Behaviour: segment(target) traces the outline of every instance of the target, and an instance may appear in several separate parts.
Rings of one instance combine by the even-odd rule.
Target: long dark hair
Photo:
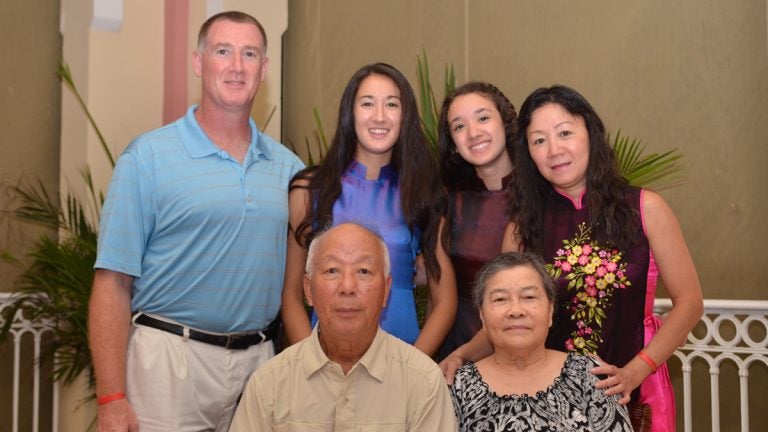
[[[399,89],[402,111],[400,134],[393,148],[391,163],[398,173],[402,209],[404,217],[411,229],[417,226],[422,232],[422,248],[427,274],[434,279],[440,279],[440,269],[436,255],[436,249],[440,218],[446,212],[446,199],[438,174],[437,163],[429,151],[421,128],[416,101],[412,88],[402,73],[392,66],[384,63],[377,63],[363,66],[352,76],[343,93],[340,103],[336,131],[326,157],[320,166],[300,172],[294,180],[302,179],[309,182],[308,188],[312,202],[306,217],[297,229],[295,235],[298,243],[307,246],[324,227],[332,225],[334,204],[341,194],[341,177],[354,158],[358,141],[355,131],[354,110],[356,94],[363,80],[374,73],[390,78]]]
[[[505,95],[494,85],[484,82],[471,81],[457,88],[445,98],[441,108],[439,124],[439,147],[441,166],[441,176],[443,182],[449,190],[454,190],[459,188],[461,184],[476,176],[474,166],[463,159],[456,149],[456,145],[451,136],[451,128],[448,118],[448,112],[452,103],[457,97],[469,94],[478,94],[487,98],[493,102],[500,114],[505,128],[506,148],[510,158],[514,163],[514,142],[516,127],[515,123],[516,115],[515,108]]]
[[[621,248],[626,248],[636,241],[638,226],[636,210],[626,200],[626,193],[629,187],[627,181],[619,175],[613,150],[607,142],[603,123],[589,102],[578,92],[566,86],[555,85],[548,88],[539,88],[528,96],[521,107],[517,122],[518,129],[515,141],[516,167],[510,194],[510,216],[517,227],[515,234],[518,240],[526,249],[541,253],[543,247],[545,206],[549,195],[553,192],[553,187],[539,172],[530,155],[527,137],[527,130],[534,112],[546,104],[557,104],[574,116],[580,117],[584,120],[589,136],[589,159],[587,168],[585,199],[594,236],[596,240]]]

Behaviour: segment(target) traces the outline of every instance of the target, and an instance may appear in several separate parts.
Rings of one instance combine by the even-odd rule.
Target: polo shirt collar
[[[192,158],[201,158],[216,154],[220,151],[219,147],[214,144],[208,137],[202,129],[196,119],[194,113],[198,106],[196,104],[189,107],[184,117],[178,121],[179,131],[184,147]],[[249,118],[249,124],[251,131],[251,142],[248,150],[251,155],[251,160],[256,160],[260,158],[272,160],[273,156],[272,153],[264,142],[262,135],[252,118]]]
[[[385,334],[381,328],[378,328],[376,335],[371,345],[364,355],[352,369],[353,370],[359,365],[365,368],[369,375],[382,383],[385,377],[387,358],[384,345],[386,340]],[[309,344],[310,345],[304,363],[305,367],[304,370],[305,378],[309,379],[312,375],[324,367],[327,363],[331,362],[323,351],[319,341],[318,325],[316,325],[311,334]]]

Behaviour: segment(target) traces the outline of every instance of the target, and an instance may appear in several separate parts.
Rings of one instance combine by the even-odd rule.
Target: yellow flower
[[[580,349],[584,348],[585,344],[585,342],[583,338],[581,337],[576,337],[573,341],[575,346]]]
[[[597,280],[595,284],[596,288],[600,289],[601,290],[605,289],[607,285],[606,281],[602,278],[601,278]]]
[[[597,305],[597,301],[594,297],[591,297],[587,298],[586,302],[588,306],[593,308]]]
[[[615,280],[615,274],[613,273],[607,273],[604,277],[605,282],[608,284],[612,284]]]
[[[572,248],[572,253],[578,257],[578,256],[582,255],[582,247],[578,245]]]
[[[585,265],[583,268],[584,273],[588,274],[592,274],[594,273],[596,269],[594,265],[592,263]]]
[[[602,263],[602,259],[596,256],[591,259],[591,263],[596,267],[601,265]]]
[[[578,292],[576,296],[581,301],[585,301],[586,297],[587,299],[587,294],[584,292]]]
[[[567,257],[567,261],[572,265],[575,265],[578,261],[578,256],[573,254],[572,254]]]

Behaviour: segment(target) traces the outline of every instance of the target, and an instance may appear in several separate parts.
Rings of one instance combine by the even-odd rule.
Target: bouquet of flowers
[[[576,324],[576,328],[565,343],[565,349],[582,353],[594,353],[602,339],[601,334],[602,322],[606,317],[605,311],[610,304],[610,300],[615,289],[624,289],[632,285],[625,275],[626,263],[622,263],[622,253],[615,249],[601,245],[590,238],[591,230],[583,223],[578,226],[579,231],[572,240],[563,240],[564,246],[556,251],[553,264],[547,264],[546,268],[552,277],[557,280],[563,276],[567,283],[566,290],[571,296],[567,301],[566,305],[571,313],[571,318]]]

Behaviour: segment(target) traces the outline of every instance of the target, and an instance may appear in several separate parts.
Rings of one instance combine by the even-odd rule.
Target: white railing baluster
[[[683,376],[684,395],[691,395],[691,381],[692,367],[687,357],[678,352],[676,352],[677,357],[681,360]],[[692,432],[692,403],[691,398],[684,397],[684,422],[685,432]]]
[[[59,404],[59,385],[54,383],[53,389],[52,406],[52,432],[58,432]]]
[[[719,368],[716,366],[711,366],[709,370],[710,374],[711,402],[712,430],[714,432],[720,432],[720,421],[719,398]],[[710,365],[712,362],[710,358]]]
[[[740,404],[741,410],[740,414],[741,426],[742,431],[747,432],[749,431],[749,414],[748,391],[748,378],[749,374],[747,369],[742,366],[739,371],[740,381]]]
[[[36,367],[34,368],[33,387],[33,432],[39,432],[39,410],[40,388],[40,369],[38,359],[40,358],[41,342],[41,335],[39,332],[35,332],[34,337],[34,356]]]
[[[19,414],[19,396],[20,390],[19,386],[20,370],[21,335],[13,330],[14,358],[13,368],[14,372],[13,381],[13,395],[12,432],[18,432]]]

